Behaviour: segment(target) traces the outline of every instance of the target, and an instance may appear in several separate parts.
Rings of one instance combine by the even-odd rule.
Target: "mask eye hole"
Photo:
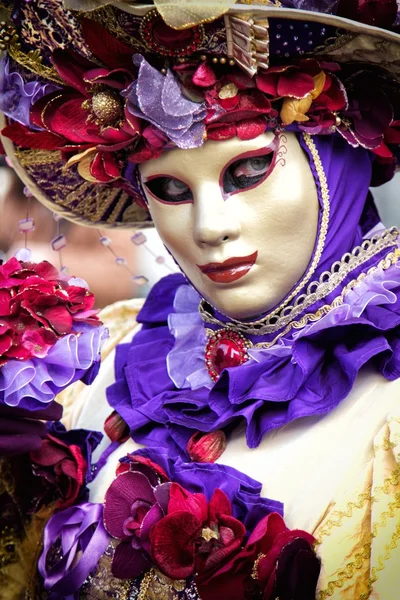
[[[192,193],[188,185],[178,179],[164,176],[160,176],[143,183],[150,193],[158,200],[165,203],[176,204],[184,203],[193,201]]]
[[[233,162],[226,169],[223,178],[223,190],[225,194],[231,194],[236,192],[254,187],[266,179],[272,169],[274,154],[270,149],[258,155],[240,159]]]

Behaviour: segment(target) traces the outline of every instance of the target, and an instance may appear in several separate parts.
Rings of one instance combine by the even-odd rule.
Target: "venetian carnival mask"
[[[306,270],[314,248],[318,223],[318,198],[313,176],[307,159],[294,134],[276,136],[270,131],[252,140],[242,141],[236,138],[222,143],[210,141],[200,148],[184,151],[177,149],[164,153],[160,158],[143,163],[140,170],[142,181],[152,219],[164,243],[190,281],[203,297],[221,312],[232,318],[245,318],[258,315],[272,308],[287,295]]]

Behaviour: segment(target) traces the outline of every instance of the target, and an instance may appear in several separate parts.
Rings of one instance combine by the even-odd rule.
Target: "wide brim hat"
[[[247,140],[250,126],[239,110],[238,122],[234,120],[235,94],[244,94],[248,103],[252,81],[256,81],[257,94],[266,94],[267,101],[253,103],[249,122],[256,131],[263,117],[273,128],[298,127],[311,134],[341,133],[352,145],[363,145],[374,153],[386,172],[393,173],[400,141],[399,89],[400,75],[400,36],[396,31],[400,24],[396,1],[382,4],[377,0],[364,13],[355,0],[348,2],[320,2],[321,12],[307,9],[307,1],[290,1],[290,7],[267,1],[234,3],[221,0],[206,2],[159,0],[153,4],[121,2],[103,5],[102,0],[68,0],[68,7],[56,0],[34,1],[7,6],[9,19],[1,23],[0,48],[6,51],[0,74],[0,106],[2,113],[2,145],[17,174],[38,200],[66,219],[91,226],[141,228],[153,225],[143,202],[136,165],[168,149],[197,147],[207,139],[225,139],[235,134]],[[152,94],[152,84],[161,96],[159,77],[165,78],[169,96],[176,94],[176,75],[184,82],[184,95],[166,117],[147,99],[147,113],[140,100]],[[342,71],[351,90],[357,89],[362,96],[349,101],[349,91],[343,83]],[[87,116],[84,132],[81,118],[67,126],[82,108]],[[218,102],[217,109],[209,107],[214,89]],[[311,90],[306,82],[315,81]],[[243,86],[238,73],[243,73]],[[132,60],[133,75],[128,63]]]

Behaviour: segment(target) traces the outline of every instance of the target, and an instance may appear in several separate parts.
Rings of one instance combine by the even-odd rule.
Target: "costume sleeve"
[[[364,467],[353,486],[349,486],[329,507],[322,521],[314,532],[323,566],[319,582],[317,600],[331,599],[336,600],[397,600],[399,596],[400,582],[400,469],[399,465],[400,451],[400,416],[391,416],[375,437],[371,453],[371,459]]]

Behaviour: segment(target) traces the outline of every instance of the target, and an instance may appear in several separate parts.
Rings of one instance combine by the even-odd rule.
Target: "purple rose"
[[[151,565],[150,552],[150,532],[154,524],[160,520],[166,513],[168,504],[170,483],[164,483],[153,487],[146,475],[138,471],[126,471],[117,476],[108,489],[105,497],[104,518],[104,525],[110,535],[121,540],[115,550],[111,570],[114,576],[124,579],[137,577]]]
[[[0,110],[8,117],[20,123],[33,129],[39,129],[30,123],[30,109],[33,104],[43,96],[59,89],[58,86],[51,84],[43,84],[37,81],[32,81],[25,83],[21,75],[17,72],[10,72],[10,64],[8,58],[4,57],[0,62]]]
[[[177,147],[185,149],[199,147],[203,144],[203,136],[205,129],[204,120],[206,112],[204,103],[196,103],[186,98],[182,92],[179,82],[170,70],[164,75],[154,68],[140,55],[134,55],[134,62],[139,68],[138,77],[136,81],[121,94],[128,99],[127,108],[132,115],[146,120],[167,136]]]
[[[38,563],[38,569],[44,580],[44,587],[51,595],[52,600],[61,600],[67,597],[76,599],[80,597],[79,590],[90,573],[94,571],[99,560],[105,551],[110,541],[102,523],[103,508],[102,504],[85,503],[78,506],[74,506],[56,514],[46,524],[44,532],[44,548]],[[55,550],[59,547],[61,543],[62,552],[59,558]]]

